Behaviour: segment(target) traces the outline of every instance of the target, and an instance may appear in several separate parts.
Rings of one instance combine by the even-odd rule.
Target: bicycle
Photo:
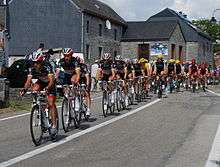
[[[102,91],[103,89],[102,105],[103,116],[106,117],[108,116],[110,110],[111,115],[112,114],[113,114],[115,110],[115,95],[114,91],[110,91],[109,85],[113,83],[110,81],[106,82],[108,81],[99,81],[99,82],[101,85]],[[111,86],[113,86],[112,84]]]
[[[116,106],[119,113],[121,110],[126,108],[125,99],[125,94],[123,90],[122,89],[122,83],[125,81],[121,80],[117,80],[115,81],[116,85]]]
[[[49,114],[49,111],[47,107],[48,105],[46,95],[46,91],[42,91],[36,92],[32,91],[34,92],[27,92],[27,94],[32,94],[33,98],[33,102],[31,111],[30,120],[30,130],[33,143],[37,146],[39,146],[41,143],[43,138],[43,134],[48,132],[51,137],[53,141],[56,138],[53,136],[51,136],[51,131],[50,133],[51,126],[51,122],[52,124],[51,118]],[[58,134],[59,126],[59,118],[57,118],[57,132]]]
[[[129,79],[127,83],[128,91],[128,96],[129,104],[132,105],[134,104],[135,98],[134,83],[133,79]]]
[[[63,98],[61,111],[62,117],[62,122],[63,128],[65,133],[69,132],[69,130],[71,127],[72,123],[74,124],[75,128],[79,128],[79,122],[76,111],[74,109],[75,97],[74,86],[72,85],[58,85],[57,88],[62,88],[64,96]]]
[[[85,84],[79,84],[78,87],[76,87],[77,92],[76,95],[74,103],[74,108],[76,115],[78,123],[78,125],[80,125],[82,121],[82,117],[84,116],[85,121],[88,121],[89,120],[89,116],[86,115],[86,113],[88,109],[86,102],[85,104],[86,91],[87,91],[86,89],[87,85]]]

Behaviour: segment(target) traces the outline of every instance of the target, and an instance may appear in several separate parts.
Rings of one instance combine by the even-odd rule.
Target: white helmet
[[[122,56],[121,55],[117,55],[115,58],[116,61],[118,61],[122,60]]]
[[[36,51],[35,53],[34,51],[30,57],[30,60],[34,62],[43,62],[45,59],[45,57],[42,51]]]
[[[62,51],[63,55],[70,55],[71,54],[72,55],[73,54],[73,50],[70,48],[64,48]]]
[[[104,53],[101,59],[104,60],[110,60],[112,58],[110,53]]]

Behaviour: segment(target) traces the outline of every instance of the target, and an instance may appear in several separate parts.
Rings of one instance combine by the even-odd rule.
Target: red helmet
[[[196,64],[196,60],[194,59],[192,59],[191,63],[194,64]]]
[[[33,62],[39,62],[40,63],[44,61],[45,59],[45,57],[42,52],[36,52],[32,55],[34,55],[32,59]]]

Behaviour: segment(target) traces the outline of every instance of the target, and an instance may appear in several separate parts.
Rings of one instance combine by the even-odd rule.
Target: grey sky
[[[168,7],[177,11],[182,11],[187,14],[190,19],[209,18],[211,18],[213,10],[217,8],[220,8],[220,0],[101,0],[109,5],[121,16],[126,20],[128,21],[145,20],[152,15]],[[220,11],[218,11],[217,13],[216,11],[216,16],[220,22]]]

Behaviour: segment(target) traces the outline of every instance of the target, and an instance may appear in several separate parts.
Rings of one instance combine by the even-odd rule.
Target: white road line
[[[220,161],[220,123],[214,140],[211,151],[209,155],[209,157],[206,163],[205,167],[219,167],[219,165],[218,165]]]
[[[83,135],[94,131],[98,129],[106,126],[124,118],[128,116],[132,115],[136,113],[161,101],[162,100],[158,99],[150,103],[136,109],[120,116],[116,117],[112,119],[102,123],[95,126],[82,131],[75,134],[69,136],[64,139],[59,141],[37,149],[19,156],[4,162],[0,163],[0,167],[6,167],[17,163],[26,159],[28,159],[32,157],[42,153],[70,141]]]
[[[0,119],[0,122],[3,121],[16,118],[22,117],[28,115],[30,115],[30,113],[24,113],[26,114],[17,115],[5,118]]]
[[[4,121],[17,118],[25,116],[30,115],[30,111],[29,113],[26,113],[18,115],[13,116],[0,119],[0,123],[2,121]],[[90,100],[94,101],[102,98],[102,96],[97,96],[99,97],[95,97],[92,99]],[[58,106],[56,107],[60,108],[63,106]]]
[[[218,96],[220,96],[220,94],[212,91],[210,90],[206,90],[209,92]]]

